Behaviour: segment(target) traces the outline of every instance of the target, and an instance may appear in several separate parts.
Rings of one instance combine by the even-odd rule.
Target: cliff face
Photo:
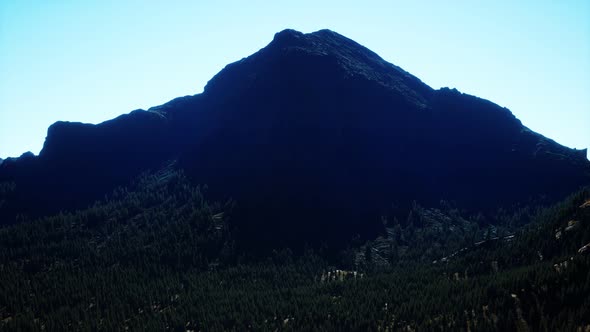
[[[195,182],[208,184],[213,195],[235,197],[238,203],[238,220],[243,230],[269,241],[281,233],[291,239],[323,240],[337,228],[338,235],[367,234],[377,231],[379,214],[393,202],[437,202],[441,199],[453,200],[469,209],[493,208],[537,196],[558,197],[590,182],[590,165],[583,152],[572,150],[527,129],[509,110],[485,100],[449,89],[434,90],[415,77],[353,41],[327,29],[306,35],[290,29],[277,33],[270,44],[255,54],[227,66],[208,83],[203,94],[179,98],[147,111],[139,110],[98,125],[59,122],[50,127],[44,147],[39,156],[4,161],[0,166],[0,181],[13,181],[17,186],[0,212],[7,221],[17,213],[39,214],[85,205],[109,192],[114,186],[124,184],[143,170],[155,168],[169,160],[177,160]]]

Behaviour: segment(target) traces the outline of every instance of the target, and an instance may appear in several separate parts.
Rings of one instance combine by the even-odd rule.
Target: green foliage
[[[234,203],[209,203],[203,196],[203,190],[193,187],[182,174],[168,169],[151,175],[144,175],[129,188],[118,188],[112,195],[86,209],[10,226],[0,230],[0,329],[57,331],[72,330],[179,330],[233,331],[254,330],[402,330],[408,327],[420,330],[513,330],[524,327],[541,331],[574,330],[590,323],[590,254],[578,253],[579,248],[590,241],[590,208],[579,207],[589,196],[587,190],[577,193],[559,205],[536,213],[521,213],[531,219],[529,225],[511,236],[506,225],[517,221],[503,212],[505,223],[485,224],[482,216],[463,218],[459,212],[448,207],[428,210],[415,204],[405,223],[389,222],[386,236],[352,247],[342,254],[344,271],[332,266],[311,249],[296,257],[289,249],[276,250],[254,260],[236,251],[229,221]],[[558,240],[555,235],[557,231],[563,232]],[[575,226],[566,230],[574,219]]]

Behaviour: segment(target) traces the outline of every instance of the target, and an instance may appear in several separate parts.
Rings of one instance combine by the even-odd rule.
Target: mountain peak
[[[326,48],[326,46],[340,46],[347,44],[357,47],[362,47],[361,45],[348,38],[329,29],[323,29],[310,33],[305,33],[292,29],[285,29],[276,33],[271,44],[278,44],[284,47],[290,47],[305,46],[310,48],[314,47],[319,48]],[[365,48],[365,51],[370,51]]]
[[[238,87],[251,87],[264,80],[271,79],[264,74],[291,71],[296,73],[297,81],[304,82],[311,82],[323,79],[330,75],[334,84],[345,84],[362,81],[373,86],[377,85],[402,98],[421,109],[427,105],[433,89],[403,69],[388,62],[372,51],[358,43],[346,37],[328,29],[324,29],[310,33],[304,33],[291,29],[285,29],[275,34],[273,39],[268,45],[252,55],[230,64],[209,81],[205,89],[206,94],[219,92],[227,96],[228,90],[235,94]],[[286,76],[276,76],[274,80],[288,80]]]
[[[286,44],[298,41],[299,40],[305,36],[302,32],[297,31],[293,29],[285,29],[281,31],[276,33],[273,39],[273,42],[278,43],[282,43]]]

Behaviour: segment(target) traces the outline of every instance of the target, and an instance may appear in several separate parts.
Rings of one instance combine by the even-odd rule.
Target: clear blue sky
[[[570,147],[585,148],[590,146],[590,0],[544,1],[351,1],[193,1],[51,1],[3,0],[0,4],[0,157],[17,156],[29,150],[37,154],[41,148],[49,125],[58,120],[98,123],[135,109],[158,105],[178,96],[200,93],[207,81],[225,65],[248,55],[265,46],[277,31],[287,28],[308,32],[329,28],[351,38],[375,51],[385,59],[412,73],[434,88],[447,86],[491,100],[510,109],[526,126]]]

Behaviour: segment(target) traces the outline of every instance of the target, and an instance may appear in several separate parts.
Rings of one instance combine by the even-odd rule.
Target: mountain
[[[285,29],[266,48],[226,67],[208,83],[203,94],[182,97],[148,110],[137,110],[97,125],[58,122],[50,127],[39,157],[29,152],[0,162],[0,331],[124,330],[159,331],[327,330],[452,331],[590,331],[590,186],[590,165],[584,151],[572,150],[529,130],[505,108],[447,87],[437,91],[353,41],[328,30],[305,34]]]
[[[276,34],[269,45],[252,55],[227,66],[208,82],[202,94],[182,97],[148,110],[137,110],[97,125],[58,121],[50,127],[40,156],[26,155],[0,163],[0,182],[13,184],[0,191],[2,223],[13,223],[25,216],[38,216],[86,206],[147,170],[158,169],[174,160],[174,167],[184,170],[193,183],[206,184],[213,199],[235,198],[234,225],[244,237],[258,244],[340,243],[354,236],[371,237],[383,231],[381,216],[394,212],[391,205],[409,207],[414,200],[429,206],[444,199],[470,211],[492,211],[532,199],[554,201],[590,182],[590,163],[586,158],[586,151],[569,149],[527,128],[508,110],[489,101],[446,88],[436,90],[352,40],[327,29],[305,34],[286,29]]]

